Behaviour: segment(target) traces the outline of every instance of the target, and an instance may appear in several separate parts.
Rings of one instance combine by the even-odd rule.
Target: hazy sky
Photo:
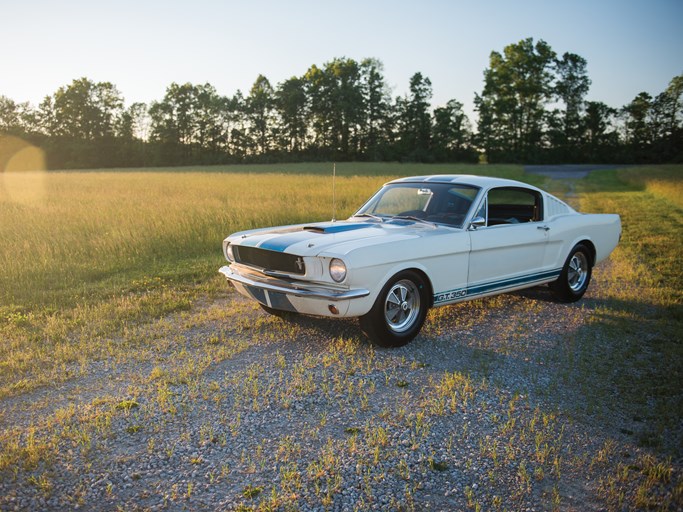
[[[292,76],[301,76],[313,64],[320,66],[338,56],[361,60],[371,56],[383,62],[385,77],[395,96],[406,94],[409,77],[418,71],[432,80],[434,106],[454,98],[464,103],[467,112],[471,114],[474,94],[482,90],[482,77],[490,52],[527,37],[545,40],[557,53],[572,52],[586,58],[592,83],[589,98],[620,108],[643,90],[655,95],[663,91],[673,76],[683,73],[683,0],[544,0],[416,1],[332,0],[261,0],[225,1],[67,0],[0,0],[0,94],[36,105],[45,97],[78,77],[115,83],[127,102],[160,100],[170,82],[212,83],[221,95],[232,95],[239,89],[246,93],[260,73],[274,85]]]

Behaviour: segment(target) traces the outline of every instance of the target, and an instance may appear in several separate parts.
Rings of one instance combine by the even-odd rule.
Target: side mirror
[[[476,216],[471,222],[470,225],[470,229],[475,230],[480,227],[484,227],[486,224],[486,219],[480,216]]]

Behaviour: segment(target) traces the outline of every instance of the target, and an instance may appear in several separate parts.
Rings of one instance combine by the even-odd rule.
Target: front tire
[[[577,244],[570,253],[563,267],[563,269],[558,279],[550,285],[553,294],[558,301],[569,303],[578,301],[583,296],[587,289],[591,279],[592,273],[592,260],[590,250],[583,244]]]
[[[423,277],[412,271],[403,271],[391,278],[383,288],[371,310],[365,315],[360,318],[360,325],[365,334],[376,344],[383,347],[398,347],[409,343],[419,332],[425,320],[429,304],[428,288]]]

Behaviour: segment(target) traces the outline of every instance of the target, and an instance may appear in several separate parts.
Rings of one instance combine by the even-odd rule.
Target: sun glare
[[[0,140],[0,202],[7,201],[22,204],[27,206],[40,204],[44,201],[46,193],[46,165],[44,152],[39,148],[17,137],[3,136]]]

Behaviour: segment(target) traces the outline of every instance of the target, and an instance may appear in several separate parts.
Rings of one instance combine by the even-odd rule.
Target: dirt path
[[[268,315],[236,294],[164,320],[164,331],[149,330],[147,343],[159,346],[141,359],[109,364],[102,361],[67,383],[3,401],[3,429],[17,428],[24,447],[15,471],[0,472],[0,510],[58,510],[66,508],[160,510],[259,508],[313,510],[461,510],[469,508],[600,510],[607,508],[620,496],[630,499],[638,489],[623,481],[616,490],[606,485],[623,464],[634,464],[640,451],[630,435],[640,425],[613,401],[609,383],[591,374],[592,365],[585,358],[600,358],[609,353],[609,342],[591,339],[591,323],[604,304],[601,282],[611,270],[606,266],[597,268],[589,292],[581,303],[567,305],[554,302],[545,287],[433,310],[420,336],[408,346],[393,350],[376,349],[364,339],[355,321],[299,318],[290,323]]]

